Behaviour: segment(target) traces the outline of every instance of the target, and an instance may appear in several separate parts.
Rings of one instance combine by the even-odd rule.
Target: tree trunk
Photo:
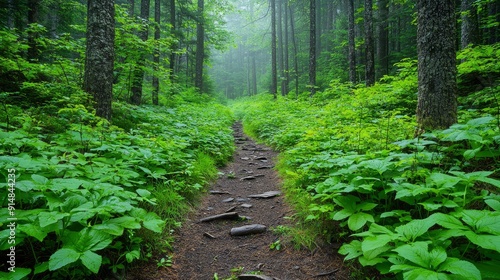
[[[158,105],[159,85],[159,79],[158,74],[159,76],[160,53],[160,46],[159,42],[161,34],[160,27],[161,9],[160,4],[161,0],[155,0],[155,10],[154,14],[155,22],[155,31],[154,35],[155,45],[153,56],[154,71],[152,83],[153,88],[152,95],[152,101],[153,105]]]
[[[84,74],[84,90],[93,95],[96,102],[96,115],[111,120],[111,113],[113,82],[114,52],[115,20],[114,0],[88,0],[88,13],[86,43],[85,76]]]
[[[293,46],[294,58],[294,68],[295,88],[295,94],[297,98],[299,93],[298,68],[298,51],[296,38],[295,34],[294,17],[293,10],[291,6],[289,4],[290,20],[291,34]]]
[[[457,89],[456,78],[457,73],[456,62],[455,37],[455,25],[456,21],[455,14],[455,1],[443,0],[417,0],[417,16],[418,14],[417,25],[418,71],[418,95],[417,118],[419,129],[419,133],[426,129],[442,129],[448,127],[457,122],[457,106],[456,93]]]
[[[29,32],[28,35],[28,42],[27,59],[30,61],[36,61],[38,60],[39,52],[37,42],[36,42],[38,35],[36,32]],[[34,24],[39,22],[39,11],[40,1],[42,0],[28,0],[28,24]]]
[[[277,69],[276,60],[277,56],[276,35],[276,0],[270,0],[271,10],[271,26],[272,32],[271,41],[272,39],[271,46],[272,59],[271,66],[272,70],[271,71],[271,90],[270,88],[271,93],[276,99],[277,91]]]
[[[356,81],[356,60],[355,39],[355,35],[354,12],[354,0],[346,0],[347,4],[348,24],[348,47],[349,75],[349,81],[354,84]]]
[[[132,81],[132,88],[131,103],[136,105],[140,105],[142,101],[142,89],[144,77],[145,69],[144,71],[146,57],[144,52],[145,51],[141,50],[142,54],[139,60],[136,64],[136,68],[134,70],[134,77]],[[144,23],[142,29],[139,33],[139,38],[143,41],[148,41],[148,23],[150,7],[150,0],[141,0],[141,9],[140,16]]]
[[[288,31],[289,33],[288,26],[288,16],[289,18],[288,11],[288,0],[284,0],[283,2],[284,8],[284,34],[285,38],[284,39],[284,78],[282,81],[282,90],[284,93],[284,95],[287,95],[289,91],[289,81],[290,77],[289,72],[289,36]]]
[[[378,25],[377,27],[378,31],[377,58],[379,63],[379,67],[377,72],[378,79],[388,74],[389,68],[389,63],[388,40],[389,36],[388,23],[388,17],[389,13],[388,6],[388,0],[377,0],[378,10]]]
[[[309,55],[309,76],[310,96],[312,96],[315,94],[316,74],[316,0],[310,0],[310,18],[309,16],[310,24],[309,28],[310,34],[310,39],[309,46],[310,44]]]
[[[252,92],[255,96],[257,93],[257,81],[256,66],[256,62],[255,53],[253,53],[251,57],[252,69]]]
[[[365,55],[366,59],[365,64],[365,80],[366,86],[370,86],[374,85],[375,81],[374,44],[373,33],[373,17],[372,4],[372,0],[365,0],[365,17],[364,21],[365,33]]]
[[[203,78],[204,46],[204,32],[205,34],[204,25],[205,20],[204,15],[204,0],[198,0],[198,10],[197,33],[196,47],[195,70],[195,87],[199,90],[200,94],[204,92],[203,85]]]
[[[474,45],[479,43],[479,26],[478,22],[477,9],[474,4],[473,6],[474,0],[462,0],[461,3],[461,46],[462,50],[471,44],[475,44]]]
[[[278,47],[278,56],[277,54],[279,69],[279,80],[281,85],[280,90],[281,88],[281,95],[284,96],[285,94],[285,90],[283,86],[284,76],[284,52],[283,31],[283,23],[282,25],[283,20],[282,5],[283,0],[276,0],[278,1],[277,6],[277,16],[278,14],[277,23]]]
[[[134,17],[133,16],[135,12],[135,1],[133,0],[128,0],[128,3],[129,7],[128,12],[130,17]]]
[[[172,82],[175,75],[176,56],[175,51],[177,47],[177,43],[173,43],[170,55],[169,67],[170,71],[170,79]],[[172,32],[176,37],[176,9],[175,0],[170,0],[170,23]]]

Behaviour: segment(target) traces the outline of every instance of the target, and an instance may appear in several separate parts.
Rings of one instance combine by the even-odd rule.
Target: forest
[[[236,150],[233,123],[242,123],[244,132],[252,139],[280,153],[275,167],[286,202],[293,208],[292,225],[272,229],[278,240],[269,247],[279,251],[278,245],[288,243],[297,250],[313,250],[323,244],[341,244],[335,252],[349,269],[349,279],[500,279],[500,2],[496,0],[47,0],[0,0],[0,223],[1,279],[131,279],[129,273],[148,263],[160,270],[175,270],[177,233],[217,179],[232,176],[219,170],[230,163]],[[205,279],[223,279],[212,273]],[[228,275],[225,279],[244,279]]]

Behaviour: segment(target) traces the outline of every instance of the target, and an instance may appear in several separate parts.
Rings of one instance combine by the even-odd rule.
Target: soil
[[[285,201],[283,194],[267,198],[248,198],[252,195],[273,191],[280,191],[281,181],[277,173],[273,168],[277,153],[269,148],[256,143],[244,134],[240,123],[235,123],[233,129],[237,149],[230,164],[220,170],[221,174],[216,182],[210,187],[210,191],[202,200],[197,210],[190,215],[176,235],[172,267],[156,269],[156,264],[143,267],[144,271],[130,275],[134,279],[174,279],[187,280],[191,279],[212,280],[216,273],[220,279],[229,278],[237,268],[239,273],[259,272],[263,275],[283,280],[316,279],[348,279],[348,268],[343,265],[342,257],[337,254],[337,247],[325,245],[312,251],[305,249],[297,250],[290,244],[283,244],[279,250],[270,249],[270,245],[280,239],[280,235],[272,230],[278,226],[291,226],[291,220],[286,218],[293,215],[293,211]],[[231,228],[260,223],[266,227],[266,232],[240,236],[230,236]],[[234,219],[220,219],[200,223],[201,219],[227,212],[236,212],[240,218]]]

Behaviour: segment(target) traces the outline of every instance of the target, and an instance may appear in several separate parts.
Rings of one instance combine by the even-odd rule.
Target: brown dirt
[[[273,168],[260,169],[258,168],[273,166],[277,153],[262,145],[257,144],[242,133],[241,124],[235,123],[234,128],[237,148],[232,162],[220,170],[223,174],[211,187],[211,191],[228,192],[224,194],[207,194],[201,202],[198,209],[185,222],[177,234],[174,248],[173,267],[156,269],[155,264],[145,267],[143,273],[132,273],[133,279],[177,279],[184,280],[193,279],[212,280],[216,272],[220,280],[231,276],[231,269],[239,268],[245,273],[258,271],[265,275],[284,280],[313,279],[348,279],[348,270],[334,247],[325,245],[313,251],[305,250],[295,250],[291,244],[283,244],[280,250],[271,250],[270,245],[281,237],[273,232],[273,228],[282,225],[290,226],[290,219],[286,219],[294,214],[284,200],[284,195],[266,199],[248,198],[249,195],[279,190],[282,182]],[[243,236],[230,236],[231,228],[250,224],[263,224],[268,228],[265,233]],[[232,207],[236,207],[233,211],[242,216],[249,217],[249,220],[219,220],[201,223],[200,219],[209,216],[224,213]],[[257,176],[251,180],[241,180],[248,176]],[[242,207],[241,204],[252,204],[251,208]],[[235,198],[230,202],[222,202],[229,198]],[[207,237],[207,233],[215,238]]]

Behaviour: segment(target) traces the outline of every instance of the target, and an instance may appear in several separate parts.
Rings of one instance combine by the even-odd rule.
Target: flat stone
[[[234,201],[234,198],[230,197],[232,198],[228,198],[221,201],[225,203],[226,203]]]
[[[244,203],[246,204],[241,204],[240,206],[245,208],[249,208],[253,207],[253,205],[251,204]]]
[[[270,191],[260,194],[250,195],[247,197],[254,198],[271,198],[279,195],[282,193],[279,191]]]
[[[237,198],[236,201],[239,202],[245,202],[250,200],[247,198]]]

